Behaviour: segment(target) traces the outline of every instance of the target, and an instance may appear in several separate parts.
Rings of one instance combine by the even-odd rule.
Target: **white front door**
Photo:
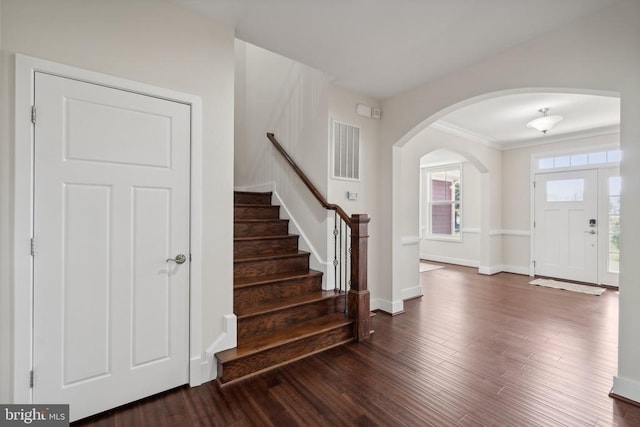
[[[37,114],[35,129],[34,226],[34,284],[33,403],[70,403],[71,420],[82,418],[188,382],[189,334],[189,210],[190,106],[134,93],[38,72],[35,77],[35,103]],[[184,254],[187,262],[181,264],[166,260]]]
[[[535,180],[535,274],[545,276],[592,283],[598,283],[598,212],[597,208],[598,190],[597,170],[580,170],[577,171],[537,174]]]

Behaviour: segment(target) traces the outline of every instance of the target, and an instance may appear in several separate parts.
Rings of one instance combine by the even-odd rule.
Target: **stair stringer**
[[[208,346],[205,352],[205,359],[201,364],[201,372],[202,382],[211,381],[217,379],[218,363],[215,357],[215,353],[232,348],[237,347],[237,319],[236,314],[228,314],[223,316],[223,331],[209,347]]]

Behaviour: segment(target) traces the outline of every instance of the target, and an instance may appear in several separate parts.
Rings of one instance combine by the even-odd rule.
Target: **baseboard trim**
[[[499,273],[503,271],[502,266],[498,265],[499,266],[481,266],[477,269],[479,274],[488,275],[493,275]]]
[[[480,263],[476,260],[464,259],[428,254],[421,253],[419,258],[428,261],[440,262],[449,264],[465,266],[470,267],[476,267],[476,268],[480,267]]]
[[[529,267],[516,266],[512,265],[502,265],[501,268],[503,272],[518,274],[523,275],[529,275]]]
[[[640,382],[626,378],[617,376],[613,376],[613,385],[609,396],[635,405],[640,407]]]
[[[525,275],[529,275],[529,268],[525,267],[509,265],[498,265],[494,266],[479,266],[479,274],[489,275],[493,275],[502,272],[512,273],[516,274]]]
[[[407,288],[402,290],[401,292],[401,296],[403,300],[406,300],[414,298],[420,297],[423,295],[422,288],[421,286],[415,286],[417,287]]]
[[[478,269],[479,274],[488,275],[493,275],[501,272],[505,272],[524,275],[530,275],[529,267],[526,267],[514,265],[505,265],[481,266],[479,262],[474,260],[454,258],[428,254],[421,254],[420,257],[422,260],[439,262],[456,265],[479,268]]]
[[[223,316],[224,330],[210,346],[205,350],[206,360],[202,361],[200,366],[201,372],[201,383],[207,382],[216,379],[217,375],[217,362],[214,356],[217,352],[233,348],[237,346],[237,320],[236,315],[232,313]]]
[[[378,310],[382,311],[388,314],[394,315],[404,313],[404,303],[402,300],[393,302],[383,299],[375,298],[370,301],[370,311]]]

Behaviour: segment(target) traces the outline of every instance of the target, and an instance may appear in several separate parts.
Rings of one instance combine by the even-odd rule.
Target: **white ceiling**
[[[447,115],[432,125],[435,128],[494,146],[501,149],[506,149],[565,140],[570,138],[616,132],[619,131],[620,115],[620,99],[615,97],[560,93],[527,93],[504,96],[483,101],[461,108]],[[548,115],[561,115],[563,119],[545,134],[525,126],[530,121],[543,115],[537,111],[542,108],[549,108]]]
[[[195,10],[234,27],[237,38],[322,70],[334,78],[334,83],[373,97],[383,99],[439,77],[464,66],[538,36],[620,0],[302,0],[169,0]]]
[[[380,99],[387,98],[531,39],[621,0],[279,0],[170,0],[235,28],[236,37],[240,39],[324,71],[332,78],[334,84]],[[507,96],[486,101],[463,108],[443,118],[435,125],[504,148],[546,138],[547,143],[560,136],[605,129],[619,124],[619,99],[581,95],[535,93]],[[548,106],[551,113],[566,117],[546,137],[524,125],[538,116],[537,109]]]

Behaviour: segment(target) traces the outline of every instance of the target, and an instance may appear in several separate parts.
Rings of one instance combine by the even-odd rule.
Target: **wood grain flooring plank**
[[[478,275],[476,269],[445,265],[440,269],[420,274],[424,297],[405,301],[405,313],[397,316],[380,314],[373,320],[376,333],[369,341],[344,345],[219,390],[212,382],[191,389],[187,386],[75,423],[79,426],[148,426],[169,425],[192,426],[430,426],[640,426],[640,408],[609,397],[608,393],[617,370],[617,292],[608,290],[599,297],[528,285],[529,277],[505,273],[489,276]]]

